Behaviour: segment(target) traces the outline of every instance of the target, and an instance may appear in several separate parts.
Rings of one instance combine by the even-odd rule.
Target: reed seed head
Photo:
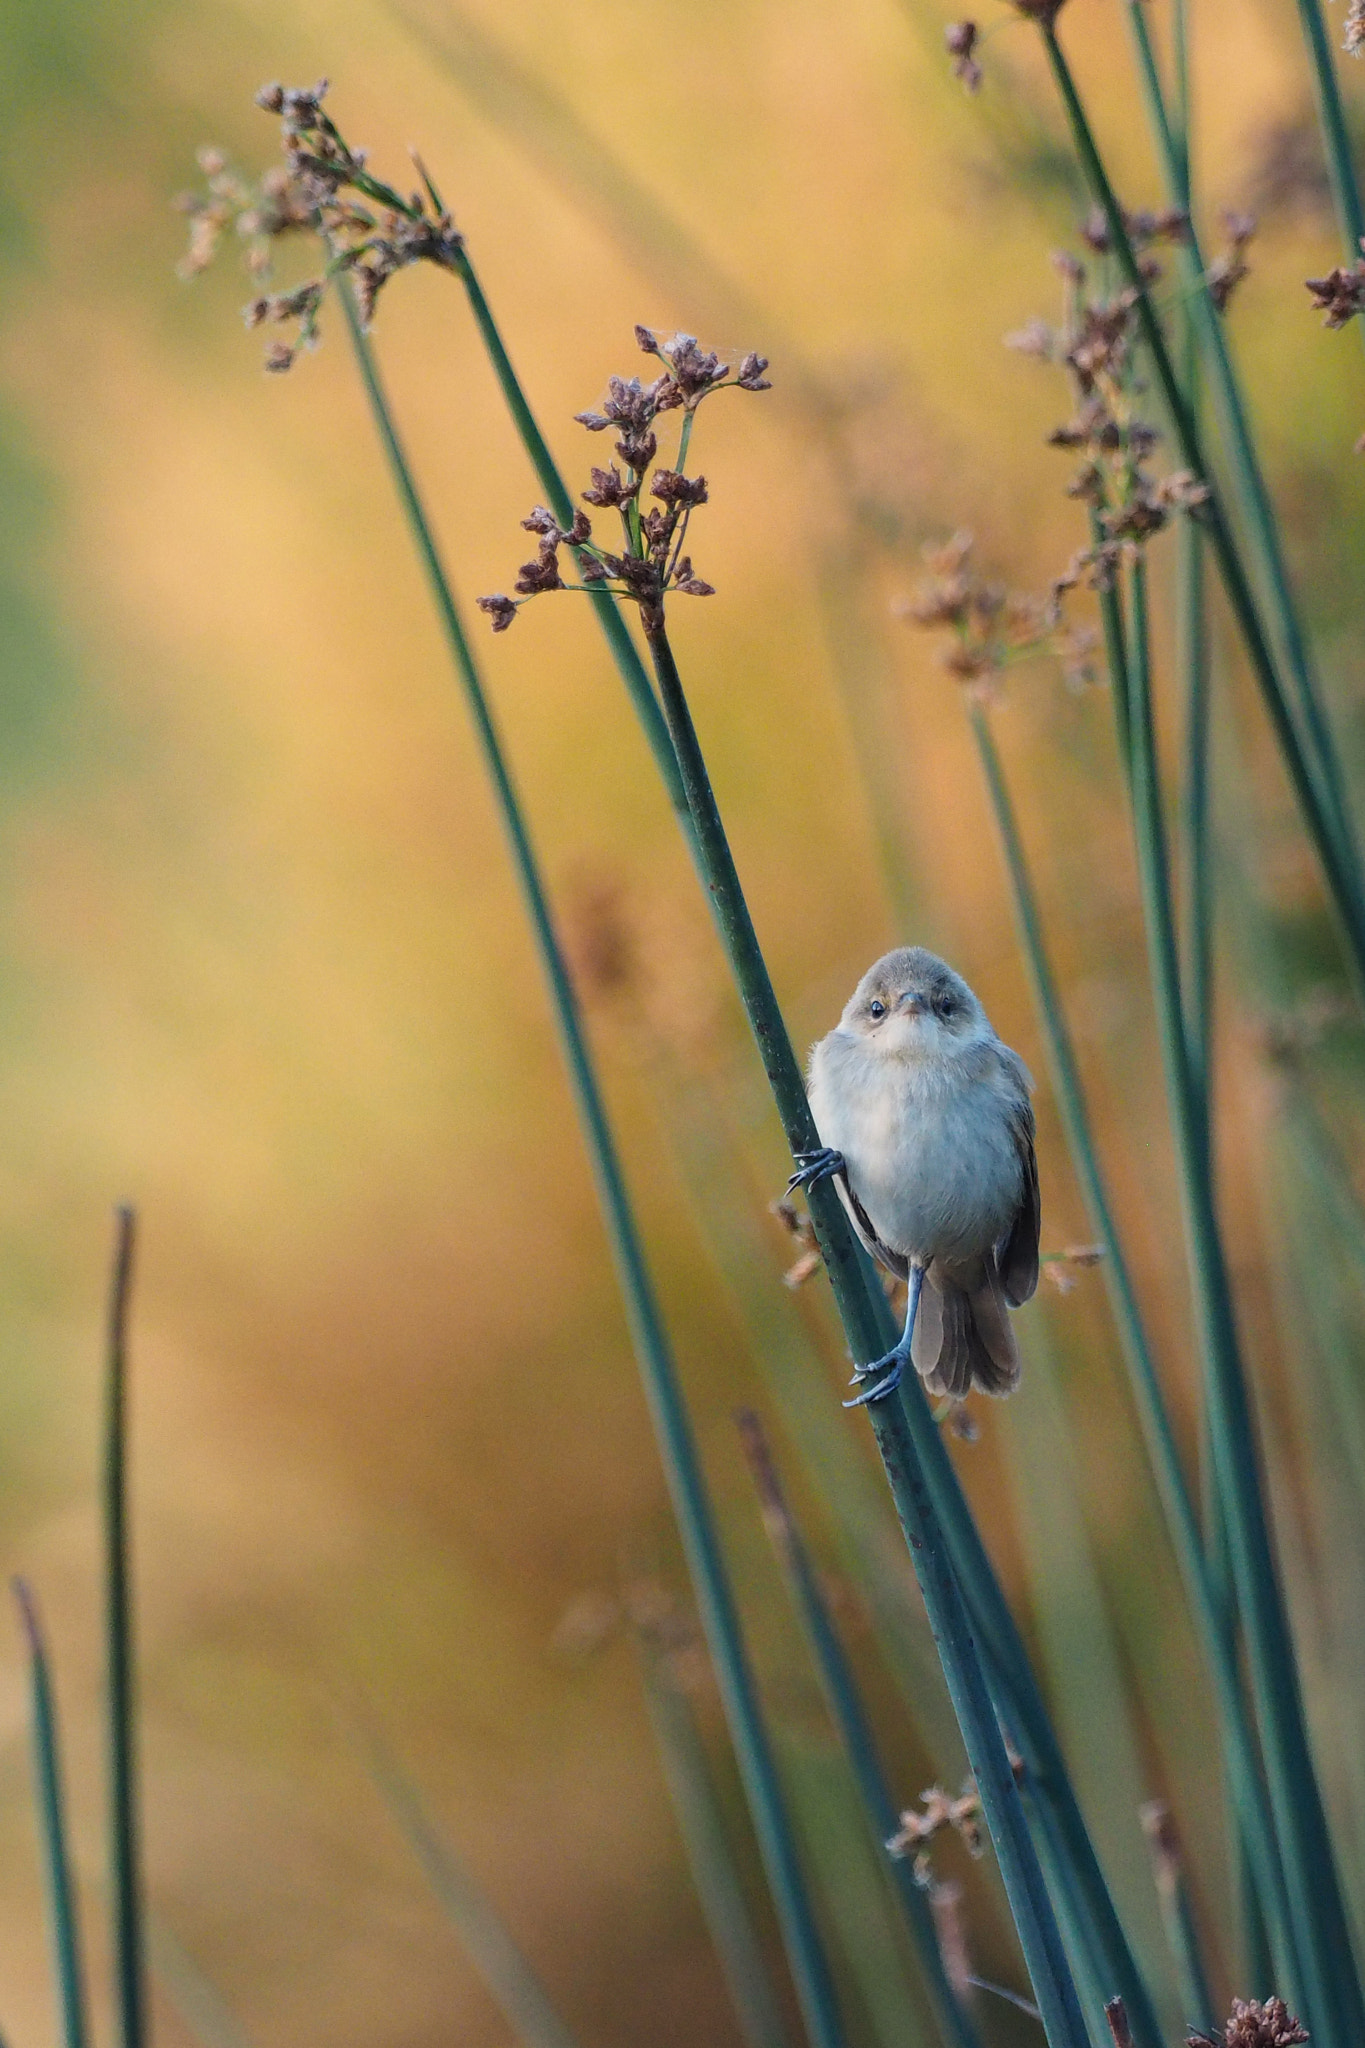
[[[1220,2036],[1194,2032],[1188,2035],[1188,2048],[1292,2048],[1311,2039],[1307,2030],[1288,2010],[1283,1999],[1275,1995],[1266,2001],[1234,1999],[1229,2017]]]
[[[982,71],[974,56],[979,37],[978,25],[969,19],[948,24],[945,30],[945,46],[953,59],[952,70],[954,76],[961,81],[970,93],[978,90],[982,81]]]
[[[267,371],[287,371],[301,351],[318,345],[318,315],[328,286],[344,275],[351,278],[363,327],[370,326],[382,287],[399,271],[424,260],[448,269],[456,263],[463,240],[431,189],[405,196],[371,175],[364,150],[352,150],[323,106],[328,88],[324,79],[309,88],[287,88],[276,82],[260,88],[255,104],[280,119],[284,161],[253,184],[229,167],[223,152],[210,148],[197,152],[208,189],[176,202],[190,219],[190,244],[179,270],[187,279],[207,267],[229,227],[246,243],[247,268],[257,280],[270,278],[275,244],[288,235],[316,238],[326,259],[321,274],[289,293],[254,297],[244,314],[249,328],[271,321],[299,323],[294,344],[272,343],[264,360]]]
[[[561,530],[546,507],[537,507],[523,525],[542,537],[538,557],[519,571],[515,599],[499,594],[477,600],[499,632],[508,627],[520,601],[550,589],[603,587],[638,604],[646,632],[661,630],[667,594],[702,597],[714,594],[714,587],[697,573],[683,546],[692,512],[709,501],[707,478],[689,475],[680,465],[700,402],[724,387],[756,392],[769,389],[767,359],[751,351],[735,369],[686,333],[665,338],[643,325],[635,326],[636,345],[662,365],[660,374],[647,383],[637,376],[612,376],[599,406],[574,416],[591,434],[617,430],[614,464],[591,467],[591,486],[581,493],[584,503],[620,516],[623,545],[617,553],[595,542],[587,516],[579,509],[570,528]],[[678,466],[655,466],[660,417],[681,410],[686,422],[679,444]],[[558,551],[566,542],[576,553],[579,582],[566,586],[560,573]]]

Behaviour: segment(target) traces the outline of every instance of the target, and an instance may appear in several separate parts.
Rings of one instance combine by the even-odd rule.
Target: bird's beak
[[[923,1014],[927,1007],[924,998],[915,992],[907,992],[900,1000],[900,1007],[914,1017]]]

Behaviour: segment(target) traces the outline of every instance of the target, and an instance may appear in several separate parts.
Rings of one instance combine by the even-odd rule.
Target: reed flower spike
[[[243,311],[247,326],[298,323],[294,341],[271,344],[264,367],[275,373],[289,370],[300,351],[317,347],[319,313],[327,288],[342,275],[352,278],[363,326],[369,327],[382,286],[397,272],[423,260],[452,269],[463,239],[423,171],[424,191],[405,196],[372,175],[364,150],[352,150],[323,106],[328,81],[307,88],[263,87],[255,99],[263,110],[280,118],[284,160],[253,185],[236,172],[219,149],[202,149],[198,160],[208,182],[205,193],[184,195],[178,203],[191,220],[190,248],[179,269],[188,278],[207,267],[230,226],[247,244],[247,266],[259,284],[271,279],[275,243],[288,236],[313,235],[321,242],[326,259],[322,272],[286,293],[258,293]]]
[[[521,566],[514,588],[516,597],[497,592],[477,599],[496,633],[508,629],[521,603],[544,591],[597,586],[638,604],[646,633],[662,628],[667,593],[708,597],[714,588],[696,573],[684,547],[692,511],[709,500],[705,476],[689,476],[685,469],[693,420],[702,401],[721,389],[767,390],[767,359],[750,352],[735,369],[685,333],[663,340],[646,326],[635,327],[640,350],[662,362],[661,373],[647,384],[638,377],[612,376],[600,408],[575,415],[591,433],[616,432],[613,464],[591,468],[591,486],[581,494],[586,505],[620,515],[622,549],[615,553],[593,539],[590,517],[579,507],[569,528],[561,526],[547,508],[539,505],[521,524],[540,539],[536,558]],[[656,427],[662,415],[680,411],[682,422],[674,468],[656,465],[659,443]],[[559,549],[567,543],[576,556],[580,581],[567,584],[560,573]]]

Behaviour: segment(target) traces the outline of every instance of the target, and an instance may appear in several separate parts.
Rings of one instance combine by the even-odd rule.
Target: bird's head
[[[920,946],[896,949],[878,961],[866,972],[842,1014],[841,1029],[860,1037],[877,1055],[914,1060],[950,1060],[993,1035],[981,1004],[967,983],[943,961]]]

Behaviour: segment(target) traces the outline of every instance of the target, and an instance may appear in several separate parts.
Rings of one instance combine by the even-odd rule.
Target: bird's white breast
[[[919,1060],[882,1056],[855,1034],[839,1029],[816,1046],[810,1071],[810,1101],[822,1142],[843,1153],[851,1187],[883,1242],[913,1260],[971,1260],[1007,1233],[1023,1194],[1023,1172],[1017,1141],[1018,1089],[989,1047],[973,1047],[951,1057]]]

